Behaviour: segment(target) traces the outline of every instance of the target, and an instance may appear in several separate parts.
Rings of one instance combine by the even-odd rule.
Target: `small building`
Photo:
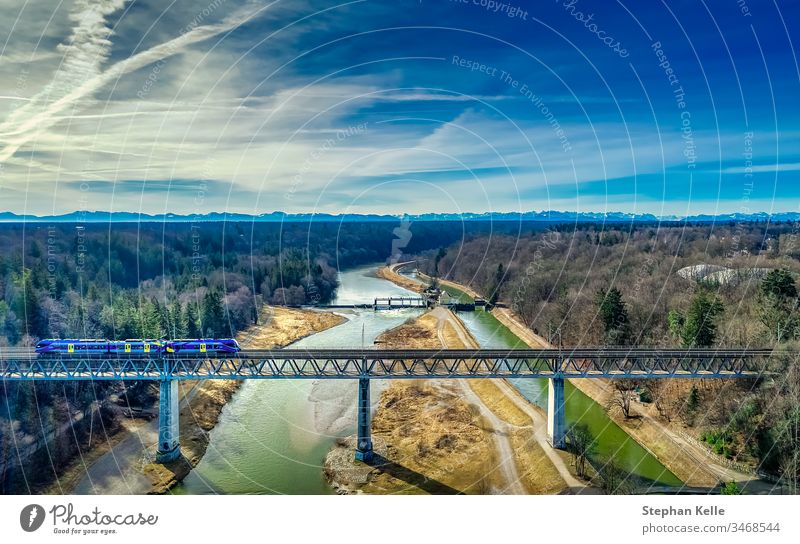
[[[440,304],[443,292],[438,287],[432,286],[428,286],[421,292],[422,296],[425,300],[428,307],[432,307],[436,306]]]

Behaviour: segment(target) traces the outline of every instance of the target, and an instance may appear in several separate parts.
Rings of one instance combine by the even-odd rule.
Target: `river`
[[[173,492],[179,494],[198,494],[215,493],[238,494],[254,493],[321,494],[333,493],[322,475],[322,463],[337,438],[355,434],[357,382],[350,380],[247,380],[224,409],[218,423],[211,433],[208,449],[200,463]],[[330,348],[372,346],[378,335],[419,314],[421,310],[401,309],[389,311],[357,310],[341,311],[349,318],[347,322],[294,343],[291,347]],[[342,271],[339,276],[340,285],[332,304],[350,304],[372,301],[375,296],[417,296],[416,294],[375,276],[376,265]],[[373,381],[371,400],[376,403],[384,383]]]
[[[199,464],[173,492],[177,494],[223,493],[228,494],[268,493],[299,494],[332,494],[321,473],[324,458],[337,439],[355,433],[356,383],[346,380],[247,380],[223,411],[216,427],[212,430],[208,450]],[[587,424],[598,440],[597,454],[606,457],[613,456],[622,467],[644,478],[669,485],[679,485],[681,482],[607,417],[603,409],[569,384],[566,391],[568,424],[577,420]],[[378,335],[420,313],[418,309],[388,311],[356,310],[342,312],[349,320],[341,325],[298,341],[292,347],[370,347]],[[349,304],[372,300],[376,296],[414,294],[388,281],[375,277],[375,265],[342,271],[334,304]],[[459,315],[483,347],[514,347],[520,340],[490,314],[483,312],[466,312]],[[545,380],[516,380],[515,384],[530,401],[542,406],[547,394]],[[373,380],[372,399],[375,403],[385,383]]]

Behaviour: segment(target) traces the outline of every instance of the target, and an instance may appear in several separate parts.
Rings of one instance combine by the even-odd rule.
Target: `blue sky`
[[[800,210],[800,74],[798,55],[800,9],[797,2],[709,0],[654,2],[568,0],[506,3],[483,0],[420,0],[332,2],[203,0],[170,2],[109,0],[35,1],[0,10],[0,165],[0,210],[39,214],[86,210],[198,213],[227,210],[238,212],[414,213],[538,210],[613,211],[678,214]]]

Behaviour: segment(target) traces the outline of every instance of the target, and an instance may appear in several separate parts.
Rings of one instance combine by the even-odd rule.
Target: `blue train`
[[[181,353],[234,353],[239,352],[241,348],[237,341],[230,339],[193,339],[159,340],[135,339],[120,341],[97,339],[45,339],[38,342],[35,347],[36,354],[60,354],[67,353],[90,354],[94,353],[103,354],[115,354],[142,353],[146,354]]]

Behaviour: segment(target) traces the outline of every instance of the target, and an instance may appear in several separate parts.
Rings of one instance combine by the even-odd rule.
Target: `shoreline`
[[[406,261],[408,262],[397,263],[379,267],[376,272],[376,276],[391,282],[401,287],[417,293],[421,293],[424,287],[424,284],[402,275],[397,271],[402,267],[412,263],[414,261]]]
[[[325,457],[324,474],[329,484],[338,494],[480,494],[503,485],[491,470],[497,465],[496,452],[491,443],[491,434],[486,429],[491,426],[466,400],[456,380],[433,380],[416,379],[394,381],[381,394],[371,422],[373,444],[376,460],[369,464],[354,460],[355,436],[340,440]],[[434,309],[382,333],[378,338],[385,346],[435,349],[444,345],[441,318]]]
[[[699,450],[697,446],[685,440],[669,425],[659,423],[645,410],[645,406],[634,402],[631,407],[631,411],[636,417],[626,418],[616,410],[606,411],[610,419],[678,478],[688,487],[714,487],[722,481],[735,480],[746,487],[757,482],[758,478],[732,470],[714,462],[711,452]],[[553,348],[544,338],[523,326],[520,319],[516,317],[509,308],[497,308],[491,312],[498,320],[531,347]],[[570,379],[569,381],[581,392],[601,406],[607,406],[613,394],[606,379]]]

